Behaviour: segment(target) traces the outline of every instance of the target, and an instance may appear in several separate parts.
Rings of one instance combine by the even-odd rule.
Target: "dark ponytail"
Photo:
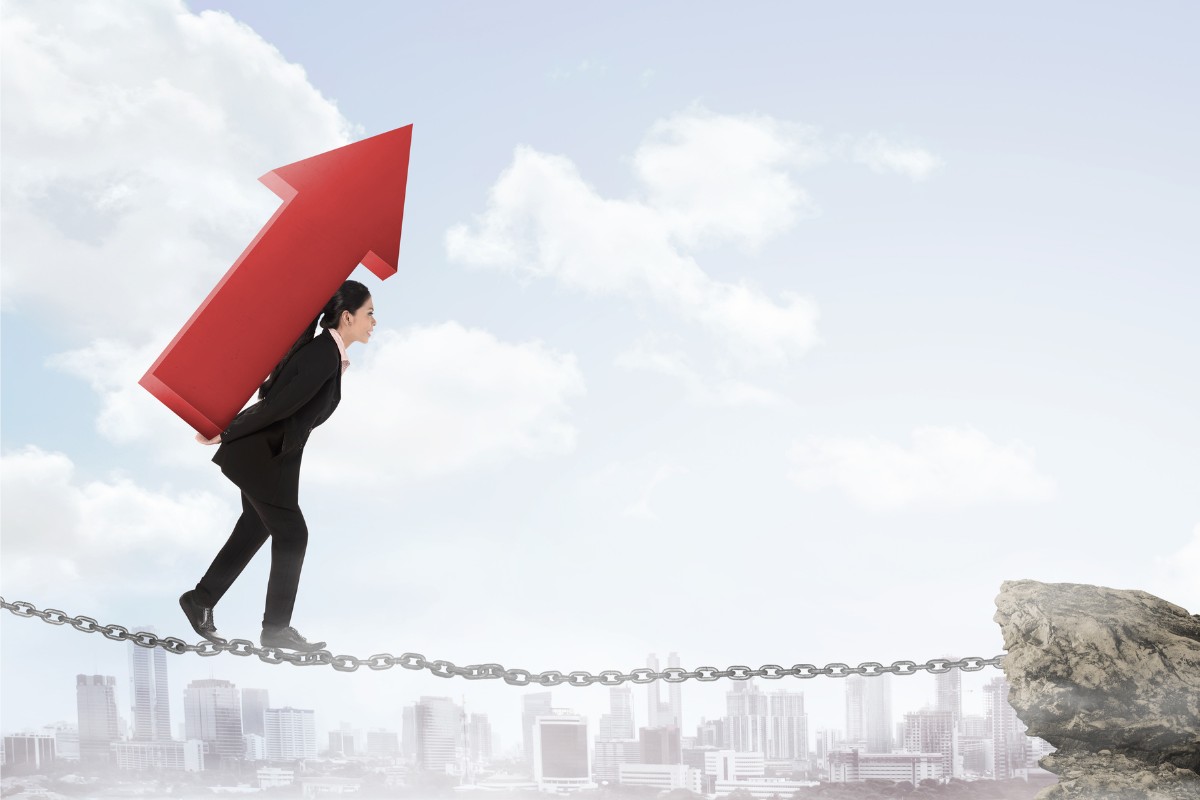
[[[370,298],[370,293],[366,286],[358,281],[346,280],[337,291],[314,320],[309,323],[296,341],[260,387],[258,394],[259,400],[264,399],[291,357],[314,338],[317,324],[326,329],[337,327],[343,311],[349,311],[353,316]]]

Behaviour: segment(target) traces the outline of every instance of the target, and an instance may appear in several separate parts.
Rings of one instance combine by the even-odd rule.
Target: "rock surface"
[[[1145,592],[1066,583],[1051,584],[1025,580],[1003,582],[994,619],[1001,627],[1007,654],[1001,663],[1010,687],[1009,701],[1031,736],[1042,738],[1058,749],[1038,763],[1059,776],[1061,782],[1038,793],[1038,799],[1103,798],[1114,800],[1200,798],[1200,654],[1200,616]]]

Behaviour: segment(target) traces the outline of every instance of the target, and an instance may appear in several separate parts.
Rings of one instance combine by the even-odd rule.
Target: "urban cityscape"
[[[629,685],[608,688],[608,712],[592,720],[568,707],[553,690],[523,691],[512,698],[520,707],[521,729],[513,747],[501,755],[487,713],[470,713],[450,696],[423,696],[398,710],[396,727],[365,729],[344,721],[332,730],[317,730],[315,709],[272,705],[269,689],[244,686],[216,677],[192,680],[183,688],[183,720],[172,720],[167,652],[129,645],[126,676],[77,674],[74,687],[78,719],[47,722],[42,729],[4,732],[3,797],[173,796],[232,792],[311,797],[329,794],[387,797],[447,796],[474,792],[671,794],[675,797],[789,798],[819,786],[891,785],[912,788],[990,781],[1017,781],[1028,788],[1027,797],[1056,779],[1036,763],[1053,750],[1045,741],[1029,736],[1007,701],[1009,687],[1002,676],[984,683],[985,714],[964,714],[960,671],[935,674],[936,699],[921,708],[899,712],[892,706],[892,675],[844,678],[844,718],[841,726],[810,726],[803,692],[764,688],[756,679],[729,683],[724,716],[683,727],[683,684],[654,682],[637,692]],[[660,672],[661,661],[652,653],[645,666]],[[679,655],[671,652],[664,666],[680,667]]]

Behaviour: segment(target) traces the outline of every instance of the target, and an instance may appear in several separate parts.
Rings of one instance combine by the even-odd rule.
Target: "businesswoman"
[[[341,375],[350,364],[345,351],[354,342],[368,343],[375,324],[372,299],[364,284],[347,279],[259,388],[259,401],[240,412],[226,430],[212,440],[196,437],[202,444],[221,444],[212,460],[241,491],[242,513],[230,536],[195,589],[184,593],[179,602],[195,632],[212,641],[226,643],[217,633],[212,610],[269,536],[271,540],[271,563],[260,644],[306,652],[322,649],[326,642],[309,642],[290,624],[308,537],[307,528],[296,499],[303,449],[312,429],[327,420],[340,402]],[[314,337],[317,324],[325,331]]]

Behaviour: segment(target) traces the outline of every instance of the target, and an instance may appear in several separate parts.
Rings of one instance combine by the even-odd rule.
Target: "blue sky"
[[[400,272],[383,284],[364,271],[385,336],[351,350],[342,409],[309,446],[300,498],[312,533],[295,624],[343,653],[403,652],[548,670],[634,668],[651,652],[679,651],[685,665],[890,660],[1002,652],[992,601],[1003,579],[1029,578],[1144,589],[1196,611],[1200,601],[1197,205],[1195,10],[1186,4],[1013,6],[749,4],[606,4],[603,14],[564,4],[101,3],[67,13],[17,1],[4,7],[3,304],[4,597],[180,633],[175,598],[200,575],[232,524],[236,495],[179,422],[134,383],[277,205],[255,179],[269,169],[399,125],[415,124]],[[452,685],[413,675],[322,675],[221,658],[172,662],[173,683],[211,673],[318,710],[321,724],[399,725],[399,706],[423,694],[456,693],[515,733],[518,692],[506,686]],[[3,729],[73,717],[72,675],[97,668],[123,676],[124,646],[5,617]],[[222,631],[254,635],[267,567],[259,558],[217,610]],[[804,682],[813,725],[840,725],[840,685]],[[686,691],[685,725],[721,714],[724,685]],[[605,708],[602,690],[558,690],[564,704],[594,715]],[[932,681],[897,681],[897,714],[924,703]],[[52,656],[50,668],[25,656],[31,647]]]

